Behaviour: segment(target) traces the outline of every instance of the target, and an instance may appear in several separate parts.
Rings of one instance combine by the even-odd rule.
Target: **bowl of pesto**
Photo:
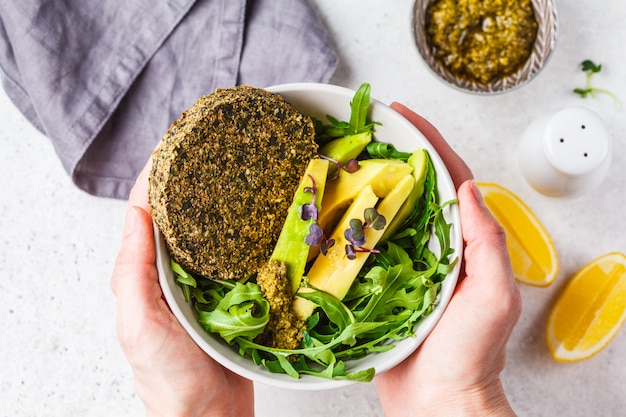
[[[468,92],[487,94],[509,91],[525,84],[534,79],[548,61],[555,47],[558,30],[556,0],[416,0],[413,11],[413,32],[418,51],[430,70],[440,79],[452,86]]]

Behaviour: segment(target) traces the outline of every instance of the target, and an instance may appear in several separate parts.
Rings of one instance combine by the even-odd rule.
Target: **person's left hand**
[[[253,383],[225,369],[212,359],[196,345],[173,315],[164,299],[158,281],[155,246],[148,200],[148,180],[150,163],[141,173],[130,195],[122,245],[118,256],[110,284],[117,299],[117,334],[123,351],[133,370],[137,393],[144,403],[148,416],[175,416],[216,415],[249,416],[254,414]]]

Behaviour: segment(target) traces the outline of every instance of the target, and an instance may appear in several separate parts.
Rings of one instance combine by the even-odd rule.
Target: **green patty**
[[[309,161],[316,155],[317,146],[314,140],[314,127],[310,118],[301,114],[279,96],[264,90],[251,87],[235,87],[227,89],[218,89],[215,93],[202,97],[175,122],[171,126],[153,155],[149,192],[152,215],[166,242],[173,259],[192,272],[219,279],[239,279],[255,273],[269,258],[279,234],[298,183]]]

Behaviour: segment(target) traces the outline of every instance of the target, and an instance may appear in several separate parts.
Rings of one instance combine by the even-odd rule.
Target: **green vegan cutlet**
[[[201,98],[176,121],[172,124],[152,156],[152,167],[149,185],[149,197],[152,215],[166,242],[172,258],[187,270],[201,275],[223,279],[243,278],[255,273],[269,258],[278,237],[302,173],[317,151],[314,128],[310,118],[301,114],[279,96],[262,89],[240,86],[216,91]]]

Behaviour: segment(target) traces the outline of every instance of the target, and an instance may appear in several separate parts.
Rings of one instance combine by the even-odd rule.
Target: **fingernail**
[[[471,182],[471,189],[474,197],[477,202],[480,206],[485,207],[484,199],[482,194],[480,190],[476,184],[472,179]]]
[[[127,236],[133,233],[137,222],[138,215],[138,209],[135,205],[128,208],[125,221],[124,230],[123,235]]]

